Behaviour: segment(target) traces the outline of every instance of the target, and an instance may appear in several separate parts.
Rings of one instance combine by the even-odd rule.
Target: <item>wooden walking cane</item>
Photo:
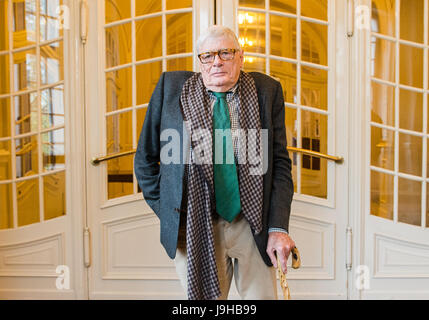
[[[280,283],[282,288],[283,294],[285,300],[289,300],[291,299],[290,292],[286,276],[283,272],[280,263],[279,257],[277,255],[277,269],[279,276]],[[292,268],[297,269],[301,266],[301,261],[300,254],[297,248],[295,247],[294,247],[291,252],[292,256]]]

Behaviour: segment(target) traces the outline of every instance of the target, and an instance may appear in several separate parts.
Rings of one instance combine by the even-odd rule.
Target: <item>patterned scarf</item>
[[[203,83],[201,73],[196,73],[186,81],[182,89],[181,100],[182,111],[188,133],[191,138],[191,145],[192,149],[187,184],[187,221],[186,225],[188,296],[189,300],[202,299],[216,299],[221,295],[215,257],[213,226],[212,218],[215,213],[212,154],[212,116],[209,97]],[[239,136],[239,143],[240,157],[247,156],[247,161],[239,161],[238,168],[239,188],[242,208],[241,212],[249,223],[252,230],[257,235],[262,229],[262,208],[263,182],[262,169],[255,175],[255,171],[262,167],[261,128],[257,93],[254,81],[247,73],[241,72],[239,80],[240,110],[240,128],[245,134]],[[246,146],[254,146],[250,149],[246,151]],[[248,133],[251,128],[252,134]]]

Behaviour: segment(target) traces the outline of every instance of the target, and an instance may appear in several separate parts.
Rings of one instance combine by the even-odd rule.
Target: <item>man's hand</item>
[[[287,271],[287,262],[289,255],[291,251],[295,246],[294,241],[290,238],[288,234],[280,232],[270,232],[268,240],[267,249],[266,251],[269,256],[274,267],[277,268],[277,261],[276,254],[278,255],[282,270],[286,275]]]

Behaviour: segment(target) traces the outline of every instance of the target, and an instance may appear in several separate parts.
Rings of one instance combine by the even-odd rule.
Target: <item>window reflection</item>
[[[105,29],[106,53],[106,68],[114,67],[119,65],[124,64],[131,62],[131,23],[127,23],[116,26],[110,27]]]
[[[162,17],[155,17],[136,21],[135,25],[136,31],[136,61],[157,57],[162,56]],[[150,45],[146,44],[150,43]]]
[[[272,55],[274,55],[296,59],[296,19],[272,15],[270,18],[270,23],[271,45],[270,49]]]
[[[8,180],[12,179],[11,156],[11,141],[2,141],[4,142],[0,142],[0,181],[3,180]]]
[[[301,15],[326,21],[328,19],[327,14],[328,4],[328,0],[301,0]]]
[[[43,170],[48,171],[61,169],[65,169],[65,146],[64,129],[60,129],[58,130],[50,131],[42,134],[42,141],[43,163]]]
[[[238,15],[239,17],[239,40],[240,44],[244,51],[258,53],[265,53],[265,14],[251,12],[239,11]],[[240,20],[240,17],[244,17]]]
[[[400,89],[400,105],[399,103],[400,116],[399,121],[400,119],[399,127],[405,129],[420,132],[422,132],[423,128],[423,94],[421,93],[403,89]]]
[[[244,71],[249,72],[260,72],[265,73],[266,67],[266,60],[262,58],[250,56],[245,56],[244,59]]]
[[[43,177],[44,203],[44,219],[47,220],[51,219],[65,215],[66,211],[65,176],[65,171],[59,172],[59,173],[47,175]]]
[[[45,41],[55,39],[61,37],[63,32],[63,28],[59,26],[59,22],[66,23],[63,18],[60,22],[58,19],[61,14],[67,14],[60,9],[62,9],[63,1],[61,0],[40,0],[40,14],[39,12],[40,20],[40,40]]]
[[[63,28],[67,22],[67,7],[63,6],[63,0],[0,0],[0,95],[6,95],[0,98],[0,139],[0,180],[8,184],[0,184],[0,229],[13,227],[13,211],[17,212],[19,218],[14,222],[17,227],[39,222],[41,217],[50,218],[58,216],[56,208],[63,206],[60,194],[64,195],[65,171],[57,172],[65,169],[64,127],[65,123],[64,86],[64,71]],[[42,171],[57,170],[52,176],[39,177]],[[50,182],[55,181],[60,175],[62,183],[58,184]],[[44,208],[40,207],[42,196],[45,196]],[[56,130],[47,131],[54,126]],[[11,39],[12,46],[8,45]],[[63,215],[66,210],[61,210]]]
[[[302,155],[301,172],[302,193],[321,198],[327,198],[327,161],[318,157],[306,155]],[[301,131],[301,135],[302,139],[301,144],[303,149],[310,150],[327,154],[327,123],[328,119],[327,116],[308,111],[302,110]]]
[[[166,0],[166,9],[169,10],[192,7],[192,0]]]
[[[6,229],[13,228],[13,214],[12,193],[12,185],[10,184],[0,184],[0,229]]]
[[[156,12],[160,12],[162,9],[162,1],[156,0],[135,0],[136,14],[136,16],[143,15]]]
[[[257,8],[261,8],[261,9],[265,8],[265,0],[239,0],[239,6],[250,7]]]
[[[421,205],[422,183],[417,181],[406,179],[399,177],[398,180],[398,221],[401,222],[418,226],[422,225],[421,224]]]
[[[193,50],[192,35],[192,13],[184,13],[182,14],[174,14],[166,16],[167,24],[167,28],[166,32],[167,36],[167,53],[168,55],[194,51]]]
[[[418,176],[422,176],[422,160],[423,142],[421,137],[406,134],[399,132],[399,170],[400,172]]]
[[[10,92],[10,80],[9,75],[10,77],[9,68],[9,55],[7,54],[2,54],[4,55],[0,55],[0,70],[2,70],[2,72],[0,72],[0,94],[6,94]]]
[[[162,72],[162,62],[155,62],[153,63],[143,64],[136,66],[136,71],[137,101],[137,105],[148,103]]]
[[[10,106],[10,99],[8,98],[3,98],[5,99],[0,99],[0,138],[4,137],[8,137],[11,135],[10,128],[10,111],[11,113]]]
[[[327,110],[328,106],[328,72],[325,70],[308,67],[303,66],[301,75],[302,79],[302,89],[301,104],[312,107],[320,109]]]
[[[106,73],[106,102],[107,112],[113,111],[129,107],[132,105],[132,72],[130,67]]]
[[[400,1],[400,39],[407,40],[422,43],[424,42],[423,38],[424,32],[423,33],[424,21],[424,0],[414,0],[410,1]]]
[[[394,170],[394,158],[395,142],[395,138],[394,131],[392,130],[383,129],[378,127],[372,126],[371,129],[371,165],[381,168],[390,170]]]
[[[296,14],[296,0],[270,0],[270,10],[274,10],[282,12]]]
[[[105,22],[107,23],[125,19],[130,18],[131,14],[131,0],[105,0]]]
[[[396,69],[395,67],[395,42],[379,38],[373,38],[372,50],[373,60],[371,72],[371,76],[380,79],[392,82],[395,82]]]
[[[296,90],[296,85],[297,79],[296,81],[297,74],[296,65],[288,62],[280,61],[272,59],[270,63],[270,71],[272,76],[278,79],[281,83],[283,91],[285,101],[291,103],[297,103]]]
[[[105,28],[106,60],[106,68],[113,68],[127,63],[131,64],[105,73],[106,85],[106,108],[105,112],[106,120],[106,153],[113,154],[131,150],[136,147],[134,143],[138,140],[146,111],[146,106],[163,71],[184,70],[193,70],[193,0],[170,1],[148,0],[105,0],[105,23],[132,17],[134,21],[123,23]],[[127,156],[107,161],[107,198],[112,199],[136,193],[133,172],[133,156]],[[134,23],[135,28],[132,34],[131,27]],[[128,13],[135,8],[134,15]],[[179,12],[173,13],[177,9],[183,9]],[[118,110],[127,109],[124,113]],[[136,5],[130,7],[130,2]]]
[[[32,132],[37,132],[38,128],[38,114],[37,93],[33,93],[29,94],[25,94],[14,97],[15,111],[15,134],[18,135],[27,133]]]
[[[36,40],[36,0],[26,0],[24,1],[13,1],[13,47],[16,48],[24,47],[30,45],[35,44]]]
[[[371,16],[372,21],[371,25],[372,27],[372,31],[383,34],[389,36],[395,36],[395,10],[396,1],[372,0],[372,18]]]
[[[167,60],[167,71],[173,71],[188,70],[192,70],[192,57],[188,57],[190,58],[185,58],[171,59]]]
[[[121,152],[128,151],[132,150],[133,146],[132,139],[132,111],[112,115],[106,117],[106,139],[107,137],[106,146],[107,154],[113,154]]]
[[[107,161],[107,177],[108,191],[107,198],[111,199],[124,196],[129,195],[134,193],[133,186],[133,156],[131,155]],[[132,140],[132,112],[124,112],[124,113],[108,116],[106,121],[107,133],[106,149],[108,154],[113,154],[131,150],[133,145]]]
[[[371,76],[379,79],[388,81],[393,84],[381,84],[379,80],[372,82],[372,105],[371,122],[389,125],[391,130],[373,126],[371,130],[371,165],[392,171],[393,176],[371,173],[371,214],[392,219],[394,195],[398,200],[397,206],[398,221],[414,225],[421,225],[421,195],[422,185],[420,181],[398,175],[397,191],[393,189],[393,181],[396,169],[401,174],[415,175],[418,179],[422,179],[423,147],[424,139],[419,134],[423,133],[423,102],[426,95],[422,92],[423,84],[424,49],[418,45],[424,42],[423,36],[424,16],[424,0],[406,1],[394,1],[372,0]],[[395,27],[396,10],[399,12],[399,29]],[[395,159],[395,143],[397,144],[399,156]],[[391,40],[380,38],[379,34],[390,36]],[[396,56],[396,49],[399,45],[399,56]],[[415,88],[404,88],[400,85],[410,86]],[[417,43],[404,43],[403,40]],[[393,39],[400,38],[399,43]],[[402,130],[409,130],[405,134]],[[375,198],[379,203],[374,202]]]
[[[370,210],[371,214],[380,217],[387,219],[393,220],[393,211],[394,189],[394,176],[379,172],[375,171],[371,171],[371,178],[370,185],[371,183],[370,194]]]
[[[39,190],[39,179],[38,178],[17,182],[16,186],[17,192],[17,200],[18,222],[18,226],[22,226],[32,224],[40,221],[40,213]]]
[[[48,45],[42,46],[40,47],[41,61],[41,81],[42,85],[55,83],[64,79],[63,70],[63,41],[59,42],[54,42]]]
[[[302,38],[301,42],[302,52],[302,60],[317,64],[327,65],[328,29],[326,25],[324,25],[306,22],[302,22]]]
[[[7,50],[9,49],[9,33],[5,30],[8,30],[8,17],[8,0],[0,0],[0,18],[1,16],[0,23],[0,30],[2,30],[7,32],[3,32],[2,31],[2,35],[0,37],[0,51]],[[0,68],[0,70],[4,70],[6,69]]]
[[[19,178],[27,176],[36,174],[39,172],[38,167],[38,140],[36,135],[31,136],[20,139],[16,139],[15,143],[16,147],[16,177]]]
[[[131,155],[107,161],[107,172],[108,170],[107,179],[108,192],[107,197],[108,199],[112,199],[125,196],[130,195],[134,193],[133,186],[133,161],[134,157]]]
[[[51,127],[64,125],[65,121],[64,116],[64,87],[65,86],[61,85],[56,87],[46,89],[41,91],[41,119],[42,129],[50,128]]]
[[[239,41],[245,52],[261,54],[269,54],[269,72],[275,79],[281,82],[286,104],[295,104],[297,109],[286,107],[286,126],[288,141],[288,145],[325,153],[327,149],[328,116],[323,114],[309,111],[311,108],[328,111],[328,34],[328,0],[318,0],[300,1],[301,9],[301,15],[321,20],[310,22],[293,16],[287,17],[280,13],[297,14],[297,0],[273,0],[269,1],[249,0],[240,0],[239,5],[243,7],[253,7],[274,10],[269,12],[270,29],[266,30],[266,14],[239,8],[237,19],[239,30]],[[327,161],[316,157],[291,154],[293,161],[292,171],[295,189],[298,184],[298,168],[300,168],[301,189],[299,193],[327,199]],[[266,72],[267,66],[266,58],[246,55],[244,62],[244,71],[253,71]],[[270,49],[266,53],[266,37],[269,37]],[[302,61],[295,61],[298,56],[297,47],[301,48],[300,56]],[[301,141],[297,141],[297,131],[301,131]],[[287,62],[281,58],[294,59]],[[305,62],[316,65],[310,67]],[[300,128],[296,127],[298,123],[302,124]],[[302,162],[297,166],[299,158]],[[302,80],[297,84],[298,78]]]
[[[411,86],[418,88],[423,88],[423,49],[401,44],[400,45],[400,53],[399,51],[400,59],[400,68],[399,72],[400,78],[400,84]]]
[[[37,85],[37,58],[35,49],[30,49],[32,50],[27,50],[18,52],[13,54],[14,74],[14,90],[16,91],[30,89],[35,89]]]
[[[372,81],[371,100],[371,104],[372,108],[371,113],[371,121],[374,122],[390,126],[395,126],[395,88],[392,86],[382,84]]]

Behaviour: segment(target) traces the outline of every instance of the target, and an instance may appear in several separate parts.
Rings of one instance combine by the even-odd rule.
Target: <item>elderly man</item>
[[[175,262],[177,272],[189,299],[226,299],[234,276],[237,289],[242,299],[277,299],[276,279],[277,255],[285,273],[289,254],[295,244],[288,234],[289,215],[293,193],[293,182],[291,176],[291,162],[287,151],[284,120],[285,116],[283,94],[280,83],[262,73],[246,73],[241,70],[243,63],[243,53],[236,36],[230,29],[222,26],[211,26],[199,39],[196,45],[201,73],[185,72],[169,72],[163,73],[151,97],[135,157],[135,173],[146,201],[161,220],[161,242],[169,255]]]

